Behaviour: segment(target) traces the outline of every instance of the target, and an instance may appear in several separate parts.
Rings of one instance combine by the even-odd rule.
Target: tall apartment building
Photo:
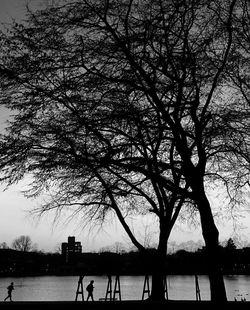
[[[73,236],[69,236],[68,238],[68,242],[63,242],[61,245],[61,253],[64,258],[64,261],[67,263],[72,263],[76,262],[81,255],[82,251],[82,249],[81,242],[75,241],[75,237]]]

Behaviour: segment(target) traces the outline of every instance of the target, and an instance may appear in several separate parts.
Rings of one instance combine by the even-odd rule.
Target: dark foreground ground
[[[102,310],[106,309],[113,310],[154,310],[162,309],[167,310],[178,310],[176,309],[185,310],[218,310],[243,310],[247,309],[250,310],[250,302],[228,302],[221,304],[216,304],[209,301],[169,301],[163,302],[141,301],[111,301],[106,302],[102,301],[88,302],[83,302],[79,301],[75,302],[67,301],[45,301],[41,302],[0,302],[0,310],[20,309],[49,310],[55,309],[84,310]]]

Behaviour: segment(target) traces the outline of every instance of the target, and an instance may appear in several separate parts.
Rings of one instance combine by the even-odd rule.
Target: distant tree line
[[[11,245],[11,248],[15,250],[24,252],[35,251],[37,247],[37,245],[36,244],[32,242],[31,237],[27,235],[22,235],[13,240],[13,241]],[[1,244],[0,242],[0,249],[7,249],[9,248],[6,242],[2,242]]]
[[[116,274],[125,275],[143,275],[152,273],[152,261],[148,259],[138,251],[123,252],[110,252],[88,253],[82,253],[78,260],[70,263],[65,262],[62,255],[58,253],[46,253],[39,251],[32,251],[28,252],[15,250],[6,248],[0,250],[0,276],[23,276],[46,275],[81,275],[79,274],[92,275]],[[165,270],[165,274],[208,274],[208,268],[206,261],[205,246],[193,252],[185,250],[180,250],[174,253],[167,255],[167,262]],[[250,275],[250,247],[246,247],[237,249],[231,237],[224,246],[220,246],[220,258],[223,275],[240,274]],[[155,249],[148,249],[149,252]]]

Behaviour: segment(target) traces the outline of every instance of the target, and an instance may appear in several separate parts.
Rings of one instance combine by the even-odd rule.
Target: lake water
[[[78,276],[42,276],[40,277],[12,277],[0,278],[0,297],[2,301],[7,295],[7,291],[6,287],[13,281],[15,289],[12,294],[14,301],[71,301],[75,300],[76,292],[78,284]],[[169,299],[176,300],[196,300],[196,289],[194,276],[179,276],[176,275],[167,277]],[[235,296],[239,300],[244,297],[248,302],[250,299],[250,276],[238,275],[236,276],[225,276],[224,278],[228,300],[234,300]],[[138,300],[142,299],[144,280],[144,276],[120,276],[121,296],[122,300]],[[93,279],[95,282],[94,299],[98,300],[105,297],[107,288],[108,280],[106,276],[87,276],[83,278],[84,296],[86,300],[87,293],[85,289],[87,284]],[[207,276],[198,276],[199,287],[202,300],[210,300],[209,283]],[[115,279],[113,277],[112,286],[114,286]],[[81,300],[80,294],[77,300]]]

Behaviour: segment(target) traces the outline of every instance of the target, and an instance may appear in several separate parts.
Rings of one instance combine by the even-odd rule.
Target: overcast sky
[[[26,199],[20,192],[25,188],[24,183],[21,183],[12,187],[6,191],[3,191],[4,186],[0,186],[0,243],[5,242],[10,246],[13,240],[21,235],[29,235],[34,243],[37,243],[39,250],[50,251],[54,251],[60,243],[66,241],[69,235],[75,235],[77,240],[82,242],[83,251],[97,250],[104,246],[109,245],[117,241],[125,242],[128,240],[118,224],[107,227],[106,230],[99,233],[88,234],[88,231],[82,231],[81,226],[78,221],[67,225],[61,220],[57,226],[53,226],[53,218],[48,216],[39,222],[37,218],[35,219],[28,215],[28,211],[34,207],[40,202]],[[0,0],[0,23],[10,22],[13,17],[18,21],[24,17],[26,0]],[[190,229],[184,226],[177,225],[171,239],[179,243],[183,241],[192,240],[196,241],[202,238],[199,227],[196,229]],[[226,223],[219,222],[218,226],[220,231],[221,240],[231,237],[233,233],[233,224],[228,220]],[[241,230],[240,234],[244,240],[250,239],[249,227],[249,217],[241,220],[245,228]],[[0,110],[0,128],[4,128],[6,119],[8,119],[8,113],[4,110]],[[30,0],[29,2],[32,8],[38,7],[42,0]],[[144,220],[142,227],[146,227],[152,223]]]

